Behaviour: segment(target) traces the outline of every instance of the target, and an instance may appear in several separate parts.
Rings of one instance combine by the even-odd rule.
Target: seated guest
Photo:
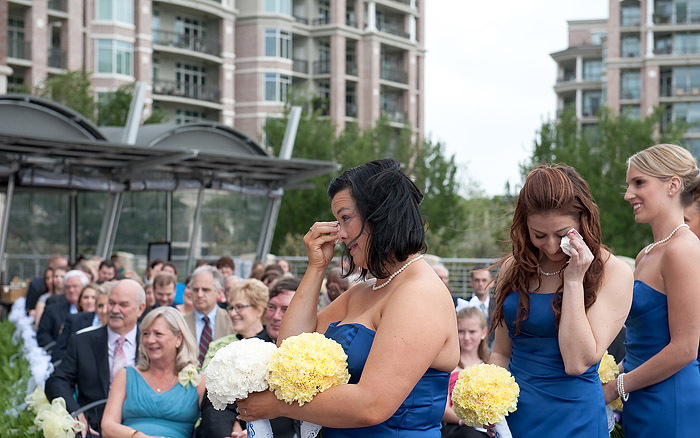
[[[144,285],[144,289],[146,296],[146,305],[147,309],[149,309],[155,307],[156,302],[155,297],[153,283],[151,280]]]
[[[176,280],[178,276],[177,266],[173,263],[174,262],[168,261],[162,264],[161,272],[166,272],[171,274],[175,276]]]
[[[176,308],[184,315],[194,311],[194,306],[193,301],[192,292],[189,287],[191,280],[191,275],[188,275],[185,280],[185,287],[183,293],[182,299],[184,304],[177,304]]]
[[[206,387],[203,374],[198,386],[188,382],[184,383],[179,381],[178,375],[188,364],[197,367],[197,349],[193,337],[187,328],[183,316],[176,310],[170,307],[159,307],[148,313],[141,324],[142,333],[139,348],[139,356],[136,368],[129,366],[117,373],[110,390],[102,421],[102,436],[106,438],[119,438],[126,437],[135,438],[150,437],[191,438],[200,413],[199,407]]]
[[[57,254],[52,254],[47,261],[47,267],[42,277],[38,277],[32,280],[29,285],[28,288],[25,308],[28,313],[35,308],[38,298],[46,292],[51,292],[51,283],[53,283],[53,270],[55,267],[68,265],[68,261],[64,256]],[[51,270],[51,274],[47,272]]]
[[[222,274],[223,278],[227,278],[235,273],[235,264],[232,258],[228,256],[224,256],[217,260],[215,266],[220,272]]]
[[[102,297],[103,314],[106,314],[106,303],[108,298],[106,294],[98,284],[91,283],[83,287],[78,303],[78,307],[79,313],[68,315],[64,323],[55,345],[51,351],[52,361],[55,362],[62,357],[68,343],[69,337],[78,331],[88,327],[98,327],[106,323],[106,317],[101,320],[96,310],[96,305],[98,296]]]
[[[70,269],[66,266],[59,266],[52,269],[52,289],[41,295],[37,300],[34,311],[35,325],[37,329],[43,313],[49,299],[55,296],[63,294],[63,286],[64,288],[63,280],[66,273]]]
[[[349,289],[351,281],[349,277],[344,277],[340,265],[329,269],[326,275],[325,290],[319,298],[318,310],[320,311],[342,294]]]
[[[106,399],[113,376],[126,365],[134,365],[138,343],[136,322],[145,308],[145,295],[140,285],[132,280],[121,280],[114,285],[109,292],[107,325],[93,330],[85,330],[77,333],[69,339],[67,348],[62,360],[47,381],[45,386],[46,394],[49,400],[63,396],[68,411],[72,412],[93,402]],[[99,433],[104,404],[90,409],[77,418],[89,427],[92,434]],[[85,438],[88,427],[82,432]],[[77,399],[73,397],[77,392]]]
[[[163,270],[154,277],[153,284],[156,307],[175,307],[174,298],[175,300],[177,278],[172,274]]]
[[[49,304],[43,313],[37,331],[37,342],[39,346],[44,347],[57,340],[66,317],[70,314],[77,313],[78,298],[83,287],[89,283],[89,279],[82,271],[76,270],[72,270],[65,274],[64,281],[64,294],[60,296],[56,296],[57,300],[54,304]]]
[[[278,264],[272,264],[265,267],[261,280],[265,285],[269,287],[278,279],[284,276],[284,271]]]
[[[286,277],[279,280],[269,292],[269,298],[264,314],[264,318],[266,329],[254,336],[269,342],[276,342],[283,316],[300,282],[297,277]],[[214,409],[209,399],[205,396],[201,406],[202,416],[202,422],[196,433],[198,438],[219,437],[245,437],[245,424],[236,420],[237,415],[235,403],[228,405],[225,410],[219,411]],[[294,438],[300,436],[299,421],[284,417],[280,417],[270,420],[275,438]],[[259,303],[262,294],[261,281],[250,279],[238,284],[243,288],[246,283],[250,285],[249,289],[259,290],[253,293],[249,292],[251,297],[255,295],[257,298],[249,298],[250,304]],[[241,306],[245,302],[241,297],[241,292],[230,293],[230,303],[238,302]],[[246,331],[253,332],[252,326]],[[255,307],[260,304],[256,304],[250,307]],[[249,310],[250,306],[244,309]],[[238,301],[234,297],[239,297]]]
[[[154,259],[149,261],[148,265],[144,274],[143,280],[144,284],[154,281],[153,280],[156,274],[160,272],[163,266],[164,261],[160,259]]]
[[[189,313],[184,316],[191,333],[195,336],[196,343],[199,347],[199,358],[200,364],[204,361],[210,342],[235,332],[230,318],[227,312],[217,305],[218,297],[223,290],[223,278],[217,269],[209,265],[203,265],[194,270],[189,286],[192,293],[194,311]]]

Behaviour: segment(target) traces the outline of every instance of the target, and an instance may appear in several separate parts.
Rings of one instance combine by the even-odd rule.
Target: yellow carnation
[[[614,357],[607,352],[607,349],[601,360],[598,370],[600,381],[604,384],[614,380],[620,372]],[[623,411],[623,404],[619,396],[617,399],[609,404],[610,408],[616,411]]]
[[[607,349],[601,360],[599,366],[598,371],[601,383],[605,384],[615,379],[619,372],[617,364],[614,357],[607,352]]]
[[[273,354],[268,365],[268,383],[270,388],[275,394],[277,398],[290,404],[296,400],[301,407],[304,403],[311,401],[315,395],[333,386],[348,383],[350,376],[347,369],[347,357],[341,345],[319,333],[302,333],[302,334],[285,339],[280,346]]]
[[[520,391],[519,387],[507,369],[491,364],[479,364],[468,367],[460,372],[452,393],[453,409],[456,415],[463,420],[468,426],[477,427],[499,423],[508,414],[515,411],[517,407],[517,401]]]

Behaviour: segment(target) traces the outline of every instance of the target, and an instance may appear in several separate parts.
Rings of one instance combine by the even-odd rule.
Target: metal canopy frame
[[[299,115],[294,113],[285,136],[285,141],[279,158],[267,156],[262,148],[253,141],[236,131],[224,126],[232,140],[245,143],[244,149],[239,148],[230,153],[214,150],[207,151],[206,145],[191,148],[178,145],[173,148],[152,143],[148,145],[130,145],[110,141],[98,129],[93,138],[55,139],[40,136],[22,135],[4,130],[0,120],[0,199],[0,256],[0,274],[6,275],[6,239],[13,194],[17,189],[56,189],[74,194],[80,191],[98,191],[112,193],[104,215],[98,243],[98,255],[107,258],[112,251],[123,200],[123,193],[129,191],[156,190],[170,192],[180,189],[199,189],[188,256],[188,271],[192,266],[194,255],[194,241],[198,228],[204,189],[214,189],[250,194],[269,198],[256,253],[259,258],[269,252],[280,202],[285,189],[304,187],[303,182],[313,177],[337,171],[338,165],[331,162],[290,158],[294,140]],[[174,126],[164,136],[190,129],[222,129],[209,123],[195,128],[186,125]],[[63,108],[62,116],[71,111]],[[83,125],[90,126],[85,121],[77,120]]]

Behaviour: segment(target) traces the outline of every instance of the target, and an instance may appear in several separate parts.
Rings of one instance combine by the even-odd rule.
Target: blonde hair
[[[681,197],[680,198],[683,206],[687,206],[692,203],[700,181],[696,158],[687,150],[679,146],[671,144],[657,144],[634,154],[627,161],[628,167],[633,166],[638,170],[646,175],[666,181],[674,177],[678,177],[682,183]]]
[[[468,307],[460,310],[457,314],[457,322],[468,319],[475,319],[479,322],[479,326],[482,330],[487,328],[487,322],[485,316],[479,308],[475,307]],[[490,355],[488,344],[488,334],[481,339],[478,348],[478,356],[482,361],[487,362]],[[460,358],[460,367],[464,368]]]
[[[157,318],[161,317],[167,324],[172,332],[176,336],[182,333],[182,342],[177,349],[176,361],[175,365],[177,373],[187,365],[192,364],[198,367],[198,351],[194,337],[191,333],[181,313],[177,310],[171,307],[159,307],[150,311],[143,319],[140,325],[141,337],[138,350],[138,358],[136,366],[140,370],[145,371],[150,368],[150,361],[143,344],[143,332],[152,326]]]
[[[232,286],[228,294],[228,301],[229,303],[235,298],[240,295],[248,299],[253,307],[259,310],[265,310],[269,300],[269,291],[267,286],[262,281],[252,278],[240,281],[233,286]],[[264,318],[264,312],[262,318]]]

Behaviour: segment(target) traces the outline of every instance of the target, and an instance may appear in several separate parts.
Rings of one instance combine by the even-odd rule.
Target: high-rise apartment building
[[[583,123],[596,121],[585,117],[595,116],[585,108],[593,109],[595,101],[587,88],[577,95],[571,91],[585,85],[585,56],[581,56],[581,77],[577,72],[573,82],[566,79],[571,66],[571,58],[587,46],[598,46],[604,73],[601,79],[598,100],[614,110],[635,116],[646,115],[656,106],[665,106],[663,124],[673,120],[690,123],[684,142],[696,156],[700,156],[700,0],[610,0],[608,20],[569,21],[569,48],[551,55],[557,63],[559,74],[555,90],[558,102],[557,109],[563,109],[567,104],[574,103]],[[606,35],[604,39],[597,38],[604,22]],[[580,40],[571,36],[579,33],[588,35],[588,39]]]
[[[314,96],[313,104],[341,128],[348,121],[356,121],[361,128],[368,128],[384,113],[396,128],[409,124],[419,138],[423,135],[424,5],[417,0],[52,0],[0,0],[0,39],[0,92],[38,86],[45,78],[71,70],[90,71],[95,91],[100,97],[124,84],[140,81],[150,84],[145,102],[166,112],[175,123],[210,120],[233,126],[253,138],[260,138],[266,118],[280,116],[290,92]]]

